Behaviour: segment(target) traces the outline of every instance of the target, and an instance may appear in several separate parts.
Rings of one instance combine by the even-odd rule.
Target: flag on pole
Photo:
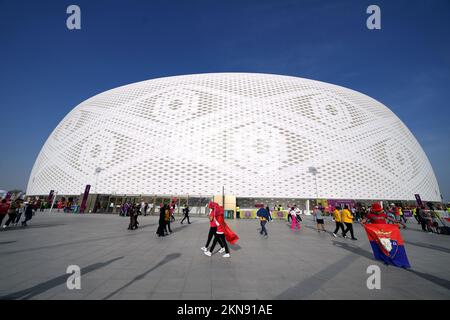
[[[411,267],[408,260],[404,246],[404,242],[401,236],[399,228],[397,225],[385,224],[365,224],[364,226],[373,251],[376,260],[380,260],[387,264],[393,265],[398,267],[409,268]]]

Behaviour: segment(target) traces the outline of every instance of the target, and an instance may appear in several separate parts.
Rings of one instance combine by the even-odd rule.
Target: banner
[[[400,233],[399,227],[397,225],[385,224],[365,224],[364,226],[373,251],[375,259],[383,261],[384,263],[404,268],[409,268],[411,267],[408,260],[404,246],[404,243]]]
[[[83,197],[79,212],[82,213],[84,213],[86,208],[86,204],[88,197],[91,185],[86,185],[86,186]]]
[[[53,199],[54,191],[55,190],[51,190],[49,194],[47,199],[47,203],[49,203],[51,205]]]
[[[419,207],[422,207],[423,205],[422,201],[419,194],[415,194],[416,201]]]

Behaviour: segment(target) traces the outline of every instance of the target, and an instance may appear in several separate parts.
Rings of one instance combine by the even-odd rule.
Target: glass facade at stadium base
[[[404,207],[412,207],[417,205],[414,201],[394,200],[379,200],[331,199],[310,199],[288,198],[241,198],[228,195],[225,198],[225,212],[226,218],[251,219],[256,217],[256,211],[262,207],[269,207],[272,213],[273,219],[286,219],[289,209],[294,206],[300,209],[302,214],[310,214],[315,206],[323,207],[325,214],[329,214],[337,206],[343,207],[346,205],[357,210],[362,207],[369,207],[372,203],[381,201],[385,207],[392,203]],[[161,203],[169,204],[175,197],[176,201],[175,215],[182,215],[182,210],[187,203],[190,209],[190,215],[197,216],[205,216],[209,214],[209,210],[208,205],[210,201],[214,201],[222,205],[222,195],[210,196],[191,196],[130,195],[110,194],[90,194],[88,197],[84,214],[95,213],[119,214],[124,214],[123,207],[124,203],[133,204],[144,202],[147,206],[146,215],[159,215],[159,207]],[[75,213],[79,213],[83,194],[78,195],[57,195],[53,203],[53,210],[57,210],[57,204],[60,200],[64,203],[63,207],[70,205],[69,211]],[[39,197],[44,202],[48,201],[46,197]],[[45,207],[50,208],[52,204],[47,202]]]

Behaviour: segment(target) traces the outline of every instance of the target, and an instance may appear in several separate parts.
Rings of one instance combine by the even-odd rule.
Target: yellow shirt
[[[342,212],[342,221],[345,223],[353,223],[353,217],[350,212],[349,210],[345,209]]]
[[[333,217],[336,222],[341,222],[341,212],[340,214],[339,210],[335,209],[333,212]]]

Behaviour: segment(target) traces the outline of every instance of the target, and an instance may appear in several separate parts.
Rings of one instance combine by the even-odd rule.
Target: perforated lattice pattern
[[[307,170],[312,166],[317,168],[318,197],[323,198],[385,199],[414,199],[414,194],[419,193],[424,200],[439,200],[440,194],[433,171],[427,158],[417,141],[400,120],[386,107],[372,98],[345,88],[325,83],[293,77],[258,74],[227,73],[180,76],[145,81],[113,89],[86,100],[71,111],[51,134],[41,151],[32,170],[27,190],[28,194],[47,194],[52,189],[62,194],[77,194],[82,192],[86,184],[92,184],[92,192],[111,193],[175,195],[206,195],[219,194],[224,184],[227,193],[243,197],[283,197],[316,198],[316,186],[314,178]],[[103,169],[99,174],[94,173],[98,167]]]

